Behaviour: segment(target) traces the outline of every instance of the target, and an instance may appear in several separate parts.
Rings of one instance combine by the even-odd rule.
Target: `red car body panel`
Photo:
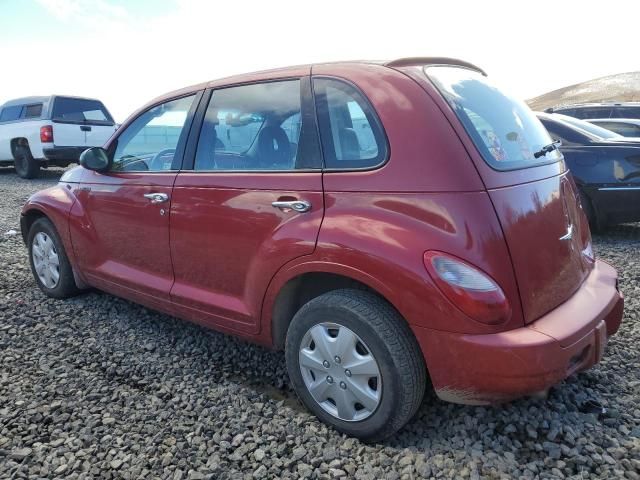
[[[525,327],[495,334],[483,335],[458,334],[417,327],[412,328],[423,349],[433,385],[439,397],[450,402],[469,404],[485,404],[500,400],[507,400],[544,390],[578,371],[585,370],[601,360],[608,337],[618,330],[623,312],[623,297],[616,290],[617,275],[614,269],[603,262],[598,261],[581,287],[571,298],[556,309]]]
[[[459,120],[419,65],[390,68],[381,64],[347,63],[296,67],[235,77],[189,87],[151,101],[122,125],[120,132],[149,107],[176,97],[206,89],[266,80],[312,76],[338,78],[358,86],[383,124],[390,153],[385,164],[374,169],[350,171],[244,173],[178,171],[162,173],[101,174],[78,168],[66,173],[59,186],[34,195],[23,208],[24,219],[37,212],[49,216],[59,230],[78,280],[148,306],[265,345],[275,345],[274,312],[281,293],[290,282],[308,273],[330,273],[358,281],[380,294],[400,312],[415,333],[437,394],[445,399],[462,403],[487,403],[541,390],[599,361],[606,338],[618,329],[624,301],[617,290],[615,270],[584,255],[591,241],[586,219],[576,200],[575,189],[562,162],[511,171],[494,171],[483,159]],[[497,326],[476,322],[444,296],[425,268],[423,257],[427,250],[442,251],[465,260],[490,276],[502,288],[512,314]],[[311,210],[304,214],[272,208],[271,201],[296,199],[311,202]],[[144,193],[167,192],[171,203],[151,204],[144,200]],[[574,230],[567,241],[560,240],[570,224]],[[105,147],[117,140],[118,132]]]
[[[296,173],[292,180],[291,173],[184,173],[179,174],[174,187],[171,208],[171,256],[174,266],[175,282],[171,291],[171,299],[188,315],[194,314],[210,320],[212,325],[227,324],[240,332],[259,333],[262,302],[267,286],[278,269],[295,258],[313,254],[324,211],[321,173]],[[311,203],[312,209],[303,215],[282,211],[272,206],[272,201],[306,200]]]

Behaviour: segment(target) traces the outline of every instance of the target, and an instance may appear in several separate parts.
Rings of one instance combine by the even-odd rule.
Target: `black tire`
[[[288,372],[294,388],[302,402],[321,420],[341,432],[368,442],[380,441],[396,433],[412,418],[422,401],[427,380],[427,374],[421,351],[413,334],[404,320],[393,307],[376,295],[366,291],[344,289],[329,292],[311,300],[297,312],[288,328],[285,353]],[[314,326],[327,321],[349,328],[364,342],[377,362],[381,377],[381,395],[377,407],[369,417],[359,421],[344,421],[326,411],[312,396],[306,386],[300,369],[299,352],[306,333]]]
[[[17,175],[22,178],[27,179],[32,179],[38,177],[40,170],[40,162],[34,159],[28,146],[17,146],[14,155],[14,164]]]
[[[34,222],[29,231],[27,239],[29,258],[31,269],[36,282],[40,289],[48,296],[54,298],[63,299],[77,295],[81,291],[77,287],[74,278],[72,268],[65,251],[59,236],[53,224],[46,218],[40,218]],[[52,288],[47,287],[40,279],[37,273],[34,263],[33,246],[35,236],[41,232],[45,233],[53,242],[59,263],[59,279],[56,285]]]
[[[601,232],[605,227],[603,220],[599,217],[594,208],[589,197],[581,189],[579,191],[580,202],[589,222],[590,229],[595,233]]]

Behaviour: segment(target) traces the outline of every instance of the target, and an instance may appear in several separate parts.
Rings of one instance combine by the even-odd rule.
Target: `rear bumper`
[[[43,153],[46,159],[52,161],[77,162],[82,152],[88,148],[84,146],[62,146],[58,147],[43,148]]]
[[[481,335],[471,335],[438,331],[417,327],[413,329],[422,348],[435,391],[441,399],[461,404],[488,404],[504,401],[545,390],[574,373],[589,368],[601,360],[609,336],[618,331],[623,313],[623,298],[617,287],[617,274],[614,268],[603,262],[597,260],[595,267],[579,289],[570,299],[536,321],[522,328],[495,334]]]

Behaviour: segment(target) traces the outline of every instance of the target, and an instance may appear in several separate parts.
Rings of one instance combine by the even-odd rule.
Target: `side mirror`
[[[98,172],[103,172],[109,169],[111,163],[107,152],[101,147],[92,147],[85,150],[80,156],[79,163],[85,168]]]

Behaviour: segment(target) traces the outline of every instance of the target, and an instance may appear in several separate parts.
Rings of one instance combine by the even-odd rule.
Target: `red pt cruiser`
[[[539,121],[523,103],[497,89],[475,65],[447,58],[410,58],[384,63],[362,62],[309,65],[244,75],[189,87],[158,98],[133,114],[104,147],[85,150],[79,167],[65,173],[57,186],[37,193],[24,206],[21,225],[36,282],[47,295],[60,299],[93,287],[191,321],[285,351],[291,381],[303,403],[323,421],[348,434],[373,442],[391,435],[409,421],[420,404],[428,378],[440,399],[464,404],[489,404],[544,390],[601,360],[608,337],[618,330],[624,308],[614,268],[594,258],[588,225],[562,156]]]

